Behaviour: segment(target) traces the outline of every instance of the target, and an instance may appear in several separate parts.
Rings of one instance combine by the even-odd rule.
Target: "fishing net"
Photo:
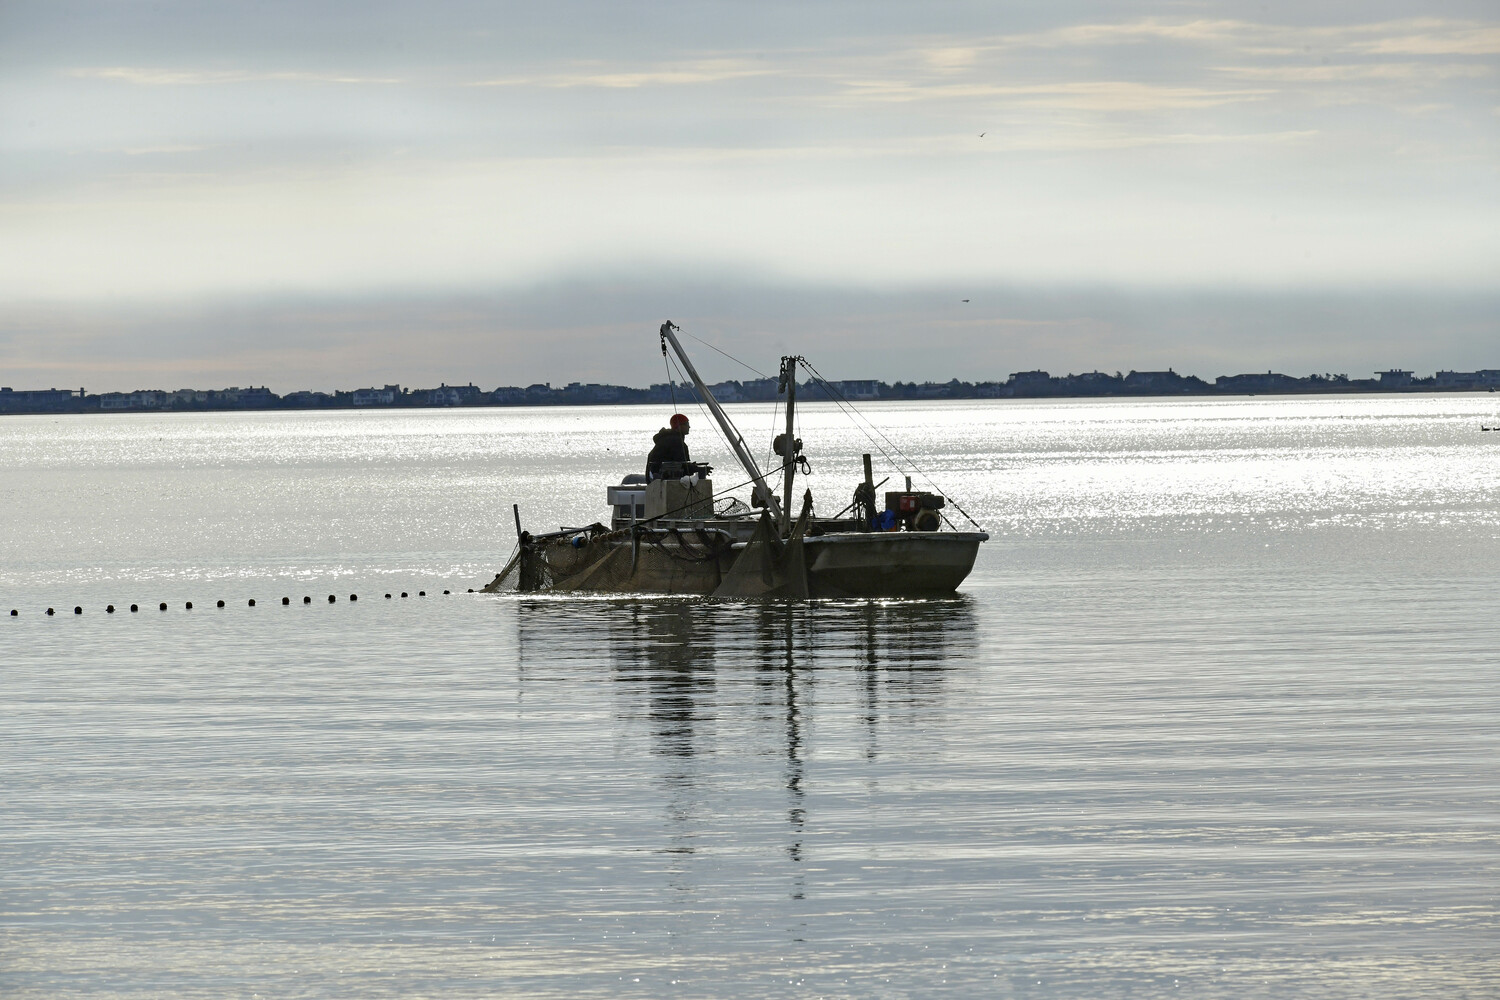
[[[569,592],[711,594],[734,561],[731,535],[720,530],[638,527],[611,531],[585,532],[545,538],[523,538],[513,557],[483,592]]]

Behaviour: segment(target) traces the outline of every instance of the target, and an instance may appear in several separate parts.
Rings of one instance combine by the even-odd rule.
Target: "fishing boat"
[[[934,490],[914,490],[909,475],[902,490],[887,491],[879,503],[870,453],[863,456],[863,477],[854,488],[852,500],[833,517],[815,515],[812,490],[805,490],[794,516],[796,473],[809,470],[801,442],[794,433],[799,355],[782,357],[777,392],[785,400],[785,432],[776,436],[771,452],[780,460],[780,495],[730,418],[704,382],[676,335],[679,328],[669,320],[660,327],[661,352],[672,354],[717,425],[748,480],[717,494],[707,465],[664,462],[657,477],[631,474],[605,489],[610,521],[536,534],[524,530],[515,504],[516,551],[484,592],[634,593],[681,594],[720,598],[918,597],[952,594],[971,572],[980,545],[990,537],[952,498]],[[959,530],[947,511],[960,515],[975,530]],[[833,395],[839,391],[818,376],[817,381]],[[749,487],[748,501],[732,494]]]

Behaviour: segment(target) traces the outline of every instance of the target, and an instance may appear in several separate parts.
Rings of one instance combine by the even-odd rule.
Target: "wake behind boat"
[[[785,398],[785,432],[776,437],[772,450],[780,459],[781,491],[779,497],[728,415],[710,392],[675,335],[679,328],[669,321],[659,329],[663,354],[671,350],[747,475],[748,481],[716,494],[708,466],[675,459],[670,434],[660,452],[654,451],[648,475],[631,474],[607,490],[611,521],[535,535],[524,530],[516,507],[516,553],[484,591],[688,594],[713,597],[901,597],[952,594],[972,570],[979,545],[990,537],[951,499],[935,491],[913,490],[908,476],[905,490],[886,492],[880,505],[870,455],[863,455],[863,480],[854,488],[852,501],[833,518],[815,515],[811,490],[804,491],[797,515],[792,514],[796,472],[808,467],[794,429],[799,356],[782,357],[778,390]],[[977,530],[957,530],[945,512],[951,507]],[[819,376],[817,380],[843,408],[849,404]],[[746,486],[752,489],[748,502],[732,495]]]

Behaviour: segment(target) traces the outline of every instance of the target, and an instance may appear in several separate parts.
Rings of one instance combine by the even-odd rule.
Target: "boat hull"
[[[865,597],[933,596],[953,593],[972,570],[980,544],[989,537],[983,532],[854,532],[811,536],[804,539],[809,592],[812,597],[860,596]]]
[[[531,569],[513,573],[521,563],[520,556],[485,590],[492,592],[507,589],[626,594],[652,593],[739,598],[772,597],[922,597],[952,594],[971,572],[979,545],[989,537],[983,532],[868,532],[823,530],[784,541],[759,533],[737,541],[729,530],[673,527],[634,532],[627,529],[598,535],[556,536],[523,548]]]

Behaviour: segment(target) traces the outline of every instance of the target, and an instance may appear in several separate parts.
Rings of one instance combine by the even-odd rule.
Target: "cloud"
[[[1245,79],[1294,83],[1313,82],[1384,81],[1437,81],[1480,78],[1494,75],[1494,69],[1486,65],[1469,63],[1439,64],[1422,62],[1315,65],[1226,66],[1217,68],[1219,72]]]
[[[764,63],[742,59],[700,59],[674,62],[648,68],[609,68],[600,64],[557,73],[501,77],[470,82],[469,87],[532,87],[562,89],[580,88],[633,89],[645,87],[676,87],[704,85],[773,74],[778,71]]]
[[[117,152],[129,156],[164,155],[173,155],[204,151],[207,147],[199,145],[160,145],[162,146],[129,147],[101,150],[101,152]]]
[[[1468,56],[1500,54],[1500,27],[1475,23],[1456,23],[1437,21],[1397,22],[1388,26],[1392,32],[1388,36],[1364,42],[1355,41],[1348,43],[1351,50],[1372,54],[1441,55],[1455,55]],[[1410,31],[1411,26],[1430,26],[1436,29],[1431,31]]]
[[[845,82],[846,95],[856,100],[899,102],[948,99],[998,98],[1001,102],[1023,106],[1103,112],[1206,108],[1230,103],[1259,100],[1274,91],[1260,89],[1222,90],[1192,87],[1173,87],[1119,80],[1081,81],[1020,85],[973,83],[960,84],[938,83],[927,84],[902,80],[852,80]]]
[[[406,81],[395,77],[370,77],[300,71],[202,70],[186,70],[149,67],[116,66],[112,67],[82,67],[69,70],[68,75],[77,78],[121,82],[141,86],[210,86],[258,82],[344,84],[398,84]]]

